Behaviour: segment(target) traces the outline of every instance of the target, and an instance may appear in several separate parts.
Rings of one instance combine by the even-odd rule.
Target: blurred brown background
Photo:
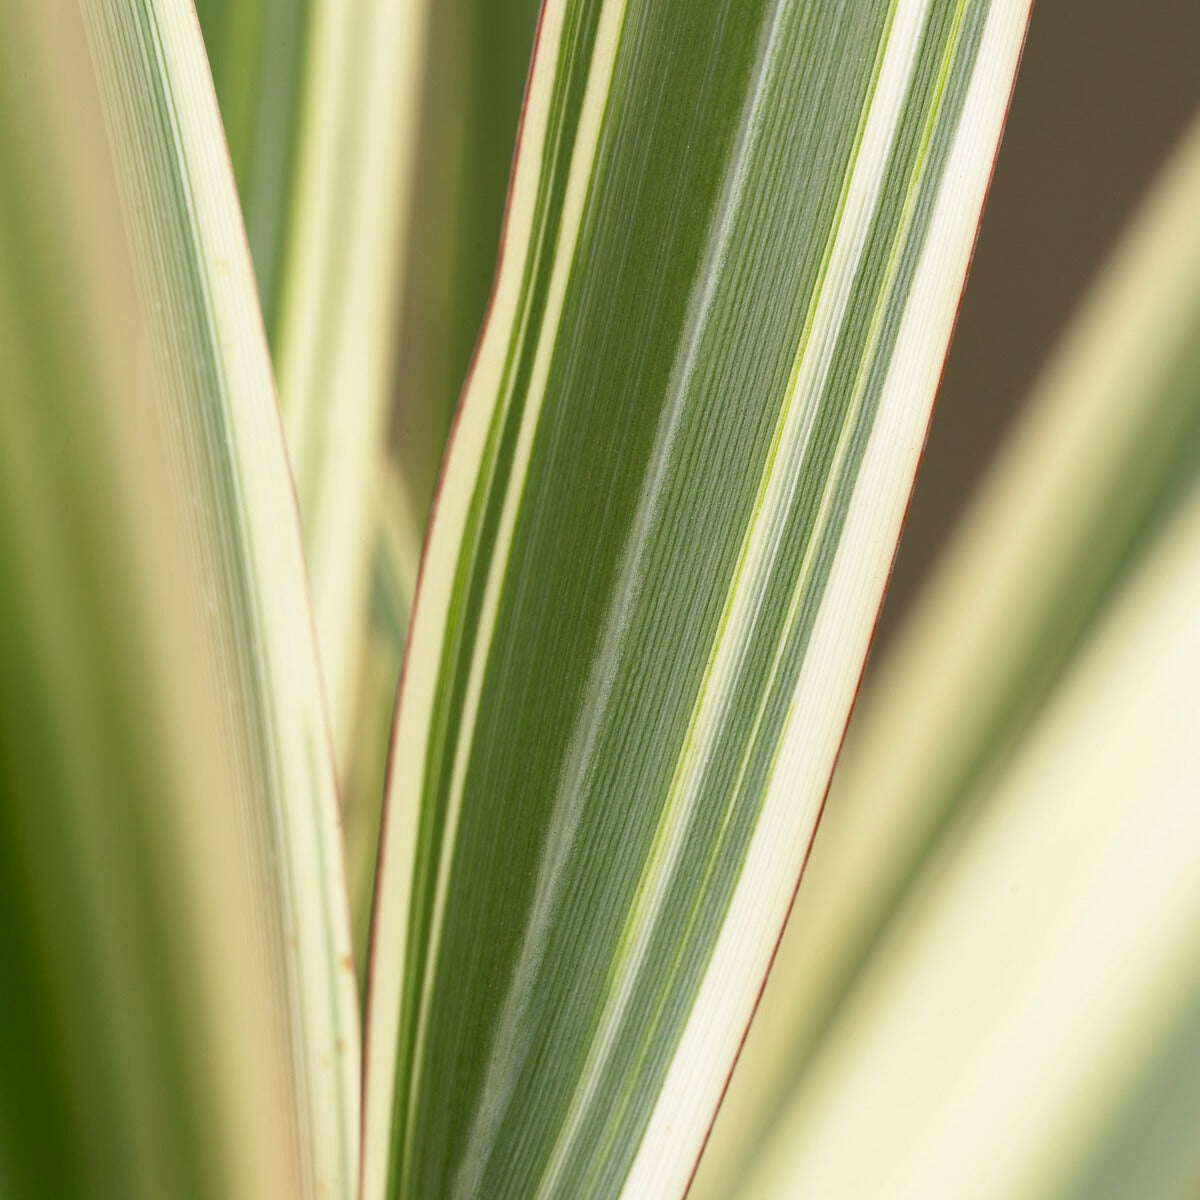
[[[883,646],[1051,347],[1125,220],[1200,102],[1200,0],[1037,0],[1005,135],[922,468],[881,622],[878,646]]]

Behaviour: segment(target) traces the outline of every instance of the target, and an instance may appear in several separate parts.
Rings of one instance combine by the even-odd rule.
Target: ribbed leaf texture
[[[444,469],[421,574],[394,738],[371,967],[364,1188],[367,1196],[676,1196],[685,1189],[757,995],[812,835],[865,656],[953,321],[1028,15],[1025,2],[555,1],[542,9],[495,293]]]

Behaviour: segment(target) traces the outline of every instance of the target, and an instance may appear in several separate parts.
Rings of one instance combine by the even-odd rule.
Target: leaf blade
[[[574,1194],[683,1190],[736,1046],[723,1042],[703,1072],[654,1105],[684,1032],[744,1027],[802,860],[854,689],[944,351],[1024,27],[1022,5],[862,5],[843,18],[801,4],[762,5],[735,22],[728,7],[559,5],[543,10],[496,299],[462,409],[423,569],[397,727],[391,804],[405,806],[385,831],[372,983],[365,1181],[368,1195],[517,1188]],[[721,932],[741,972],[707,967]],[[741,919],[761,864],[760,924]],[[464,1103],[434,1112],[429,1081]],[[411,846],[417,846],[412,909],[404,892]],[[520,1120],[536,1097],[544,1119],[536,1132]],[[783,776],[798,779],[805,800],[788,804]],[[871,488],[854,488],[869,442]],[[472,1060],[456,1027],[483,1039]],[[821,618],[828,586],[845,608]],[[403,1012],[397,948],[407,941]],[[683,1087],[702,1097],[685,1119]],[[731,996],[712,980],[738,977]],[[955,150],[963,172],[944,175]]]
[[[0,357],[4,364],[0,539],[6,582],[0,626],[0,751],[5,963],[15,972],[2,989],[6,1021],[0,1064],[0,1178],[20,1194],[249,1196],[308,1190],[297,1128],[287,990],[276,904],[257,840],[260,778],[241,727],[227,598],[215,591],[211,488],[181,484],[193,466],[179,432],[188,417],[170,352],[186,339],[155,346],[167,298],[138,276],[121,179],[100,114],[115,98],[96,74],[94,14],[73,5],[3,9],[0,141]]]
[[[272,893],[273,935],[265,949],[285,978],[286,1019],[292,1031],[293,1111],[303,1163],[301,1186],[349,1196],[356,1187],[358,1123],[358,1023],[334,772],[308,602],[302,545],[251,264],[201,36],[193,12],[153,0],[127,0],[119,5],[88,2],[82,9],[96,70],[142,304],[148,314],[170,461],[194,507],[203,593],[220,631],[220,662],[230,725],[241,741],[247,853],[257,855]]]
[[[1146,1130],[1121,1128],[1126,1089],[1179,1026],[1194,1036],[1200,897],[1196,884],[1195,796],[1200,767],[1195,740],[1197,639],[1192,615],[1200,593],[1200,492],[1193,483],[1065,673],[1037,726],[997,773],[986,808],[954,839],[937,847],[897,922],[864,972],[805,1087],[800,1087],[738,1196],[774,1196],[804,1191],[869,1193],[881,1186],[937,1196],[1073,1195],[1113,1153],[1112,1133],[1128,1154]],[[1135,1185],[1149,1195],[1184,1195],[1196,1153],[1177,1133],[1171,1156],[1162,1142],[1139,1147],[1151,1168]],[[1182,1121],[1195,1116],[1196,1095],[1184,1088]]]
[[[389,450],[388,408],[395,370],[392,338],[409,252],[418,106],[430,8],[428,0],[256,0],[235,5],[209,0],[199,7],[234,161],[261,294],[302,523],[325,685],[342,783],[352,778],[352,744],[361,706],[367,723],[379,719],[377,689],[364,696],[367,650],[372,555],[380,517],[377,506]],[[415,565],[420,541],[405,546]]]

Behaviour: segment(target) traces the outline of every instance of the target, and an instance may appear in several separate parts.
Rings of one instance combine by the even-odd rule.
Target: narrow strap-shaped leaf
[[[344,769],[343,801],[357,958],[364,971],[386,766],[385,751],[394,713],[396,684],[422,542],[445,445],[482,322],[497,261],[507,187],[540,0],[441,0],[430,8],[418,142],[411,169],[412,209],[405,277],[401,283],[389,459],[377,512],[381,538],[375,552],[371,610],[354,725],[355,743]],[[402,603],[393,585],[404,580]]]
[[[144,307],[151,317],[165,420],[177,440],[172,461],[208,544],[203,587],[227,638],[229,722],[241,730],[254,784],[243,819],[250,852],[257,853],[276,892],[277,926],[265,952],[284,955],[293,1053],[299,1143],[305,1156],[304,1191],[348,1197],[355,1189],[358,1119],[358,1026],[333,766],[308,606],[302,547],[245,236],[199,29],[191,9],[166,0],[86,0],[82,5],[110,133]]]
[[[304,533],[322,666],[339,764],[345,771],[355,722],[363,639],[368,621],[371,560],[377,523],[374,511],[385,442],[397,287],[404,258],[411,186],[407,175],[413,150],[428,0],[314,0],[310,14],[291,219],[283,254],[277,331],[272,335],[281,404]]]
[[[232,1170],[200,1072],[205,1054],[220,1058],[220,1041],[187,1003],[206,983],[188,917],[187,844],[160,797],[173,794],[180,809],[201,798],[162,743],[178,713],[145,627],[161,617],[145,585],[146,548],[165,566],[177,564],[145,518],[149,502],[164,499],[134,431],[153,409],[139,384],[136,300],[78,11],[6,4],[0,11],[0,599],[0,1176],[4,1195],[73,1197],[99,1193],[249,1196]],[[260,1158],[284,1179],[294,1178],[286,1121],[272,1130],[270,1119],[244,1130],[259,1141]],[[231,939],[225,962],[266,994],[272,981]],[[253,1073],[270,1061],[270,1025],[245,1065]],[[230,871],[226,894],[242,899],[244,879]],[[183,612],[173,612],[173,632],[189,629]],[[201,696],[192,696],[187,718],[204,710]],[[204,778],[205,786],[225,782],[218,768]]]
[[[304,1157],[309,1134],[297,1096],[280,898],[274,893],[281,843],[268,836],[252,689],[241,690],[236,637],[247,629],[220,565],[232,532],[219,521],[219,478],[199,470],[212,443],[189,438],[216,391],[180,389],[175,357],[187,348],[171,318],[173,297],[143,274],[140,297],[79,5],[0,7],[0,709],[0,1193],[16,1197],[204,1197],[225,1200],[313,1194],[315,1181]],[[295,518],[287,509],[281,534],[296,541]],[[174,234],[164,221],[159,246],[167,252]]]
[[[399,706],[374,931],[364,1140],[366,1195],[677,1195],[684,1189],[747,1023],[807,850],[867,647],[951,327],[1029,9],[1019,2],[852,3],[560,0],[542,10],[496,293],[453,438],[426,552]]]
[[[1194,1138],[1200,1092],[1161,1061],[1173,1049],[1195,1063],[1200,937],[1200,710],[1200,488],[1193,483],[1068,668],[1036,727],[998,772],[979,820],[937,849],[875,955],[743,1190],[727,1194],[750,1197],[917,1195],[935,1200],[1114,1195],[1182,1198],[1193,1193],[1200,1157]]]
[[[276,335],[283,256],[296,202],[295,185],[305,67],[309,54],[309,23],[320,0],[196,0],[196,8],[204,37],[220,107],[255,268],[264,323],[271,339]]]
[[[855,721],[811,861],[761,1006],[697,1179],[698,1197],[727,1197],[818,1046],[939,839],[956,834],[988,797],[987,780],[1021,744],[1078,648],[1200,468],[1200,315],[1200,130],[1195,127],[1030,399],[1030,409],[974,504]]]
[[[394,715],[396,695],[416,580],[412,546],[420,544],[420,535],[410,507],[408,490],[396,463],[390,460],[380,472],[383,490],[374,507],[379,519],[373,562],[371,607],[360,680],[360,700],[343,804],[348,880],[356,963],[360,981],[364,983],[378,847],[382,802],[386,783],[389,741]]]
[[[425,524],[446,442],[484,316],[495,270],[514,148],[540,0],[441,0],[431,7],[419,141],[414,176],[412,247],[403,294],[399,357],[402,365],[396,376],[396,451],[411,508]],[[419,540],[408,548],[417,562]]]
[[[430,0],[203,0],[199,7],[241,194],[278,382],[292,470],[301,513],[323,672],[342,783],[351,777],[351,748],[361,706],[373,724],[375,691],[363,678],[381,470],[385,462],[399,291],[405,275],[414,154]],[[420,538],[409,541],[405,551],[415,564]]]

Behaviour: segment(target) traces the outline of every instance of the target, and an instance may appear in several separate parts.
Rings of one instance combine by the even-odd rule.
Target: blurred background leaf
[[[135,1072],[107,1102],[94,1094],[103,1082],[83,1075],[86,1104],[107,1108],[131,1156],[101,1194],[247,1194],[352,1195],[357,1162],[359,1037],[334,776],[307,596],[301,541],[249,257],[202,43],[190,10],[152,0],[56,5],[10,21],[18,38],[87,33],[73,56],[44,47],[11,73],[4,125],[14,130],[4,182],[13,197],[4,280],[15,325],[5,350],[28,381],[7,403],[5,485],[21,489],[7,513],[18,580],[15,638],[21,682],[50,696],[25,717],[51,775],[47,801],[31,775],[12,789],[10,816],[28,827],[15,844],[25,886],[41,896],[21,912],[55,911],[52,887],[66,875],[81,890],[60,900],[62,919],[80,922],[79,955],[109,953],[88,980],[48,972],[47,1020],[59,1036],[76,1039],[89,1016],[97,1051]],[[101,525],[106,495],[129,488],[150,531],[117,508],[111,531]],[[86,214],[89,191],[118,196],[108,228]],[[47,855],[48,829],[69,830],[66,866]],[[88,348],[119,363],[93,386]],[[92,257],[107,252],[115,264],[110,295]],[[129,326],[105,340],[111,312],[128,312]],[[37,203],[56,193],[53,170],[63,173],[62,205]],[[45,108],[47,164],[36,162]],[[100,281],[74,301],[75,277]],[[120,455],[131,441],[140,453],[131,467]],[[108,138],[95,132],[97,107]]]
[[[1200,7],[1185,0],[1062,0],[1053,4],[1036,4],[999,156],[927,445],[880,623],[878,649],[884,650],[978,481],[1127,221],[1200,105],[1200,87],[1192,47],[1200,42]]]
[[[265,326],[272,344],[278,342],[281,276],[284,272],[284,251],[294,219],[302,102],[311,15],[320,0],[196,0],[195,6],[205,42],[247,230]]]
[[[377,677],[396,663],[370,664],[368,649],[386,652],[387,643],[372,634],[371,581],[378,540],[402,538],[415,570],[420,534],[379,508],[390,460],[389,429],[399,317],[410,244],[420,95],[425,75],[430,0],[201,0],[198,8],[230,147],[259,284],[302,523],[321,661],[340,777],[346,790],[368,785],[350,769],[358,724],[379,724]],[[381,535],[382,520],[396,527]]]
[[[824,1194],[999,1198],[1101,1196],[1190,1197],[1200,1168],[1194,1133],[1200,1105],[1194,1074],[1200,982],[1200,744],[1195,735],[1200,719],[1200,624],[1200,493],[1194,486],[1141,558],[1066,672],[1035,727],[992,779],[986,806],[934,849],[761,1153],[755,1157],[746,1186],[725,1194],[766,1197]]]
[[[411,507],[421,527],[425,525],[444,446],[487,306],[499,247],[503,214],[540,0],[441,0],[431,11],[415,187],[410,256],[402,322],[394,436]]]
[[[1200,131],[1195,125],[1034,394],[1026,414],[867,694],[854,724],[782,949],[697,1180],[697,1195],[730,1195],[765,1141],[798,1143],[796,1129],[781,1123],[786,1096],[820,1094],[823,1064],[849,1036],[843,1015],[888,960],[939,871],[953,871],[956,851],[1002,802],[993,795],[1047,737],[1040,728],[1083,667],[1108,610],[1141,573],[1140,561],[1163,536],[1175,539],[1179,595],[1187,596],[1200,551],[1188,513],[1200,473],[1200,295]],[[1042,921],[1069,909],[1074,864],[1104,813],[1134,797],[1148,820],[1200,785],[1170,731],[1194,708],[1195,695],[1138,675],[1139,682],[1095,684],[1098,693],[1144,695],[1145,714],[1114,744],[1100,723],[1089,741],[1077,736],[1078,761],[1041,803],[1076,823],[1076,842],[1053,882],[1036,880],[1015,861],[993,868],[1014,886],[1043,888]],[[973,1045],[981,1035],[980,1005],[938,996],[938,968],[926,960],[928,1011],[941,1011],[942,1032],[927,1044],[928,1075],[957,1060],[945,1044]],[[1038,933],[1014,915],[1012,928],[994,933],[997,964],[1006,945],[1029,945],[1030,957],[983,978],[990,991],[1017,990],[1037,968]],[[1095,1081],[1083,1070],[1055,1074],[1047,1063],[1041,1086],[1066,1088],[1045,1125],[1097,1104]],[[1027,1058],[1000,1049],[971,1106],[983,1108]],[[1175,637],[1186,657],[1186,629],[1160,629],[1134,614],[1125,619],[1152,669],[1159,639]],[[1152,770],[1141,779],[1119,757],[1144,765],[1157,741],[1142,725],[1149,713],[1163,728],[1163,759],[1182,773],[1160,781]],[[1097,885],[1091,904],[1062,937],[1103,937],[1107,910]],[[995,1195],[1025,1195],[1020,1171],[1031,1168],[1026,1151],[1012,1150]],[[861,1144],[845,1143],[847,1161],[895,1160],[873,1147],[870,1121],[864,1121]],[[1078,978],[1058,983],[1084,1011],[1090,975],[1080,966]],[[1129,1075],[1105,1080],[1104,1093],[1113,1105],[1140,1081]],[[1134,877],[1123,900],[1133,910],[1154,881]],[[1028,1043],[1046,1053],[1033,1017],[1023,1026]],[[925,1094],[915,1079],[907,1107],[921,1111]],[[1104,969],[1125,979],[1112,946]],[[768,1192],[788,1194],[787,1176],[778,1174]],[[1119,1042],[1122,1020],[1111,1015],[1107,1034]],[[1095,763],[1102,763],[1110,782],[1099,788]],[[1162,919],[1186,922],[1183,906]],[[1025,781],[1029,796],[1049,786]]]
[[[443,448],[487,304],[539,1],[535,0],[387,0],[385,4],[320,0],[197,0],[225,124],[277,369],[306,536],[340,766],[357,961],[364,970],[386,752],[417,562]]]
[[[290,867],[315,899],[322,888],[274,827],[272,746],[261,743],[299,713],[272,711],[246,670],[264,638],[263,609],[242,610],[235,582],[248,580],[244,530],[221,504],[238,471],[201,432],[229,432],[215,344],[196,340],[188,289],[170,272],[197,251],[181,209],[129,207],[137,186],[114,163],[100,112],[110,116],[118,142],[140,135],[143,167],[167,190],[189,176],[161,141],[164,92],[146,58],[124,58],[120,83],[91,66],[140,45],[147,9],[48,4],[0,9],[0,545],[5,583],[0,595],[0,1190],[12,1196],[213,1196],[314,1195],[322,1148],[302,1086],[296,983],[312,960],[309,932],[294,925],[285,876]],[[279,439],[258,452],[247,526],[273,516],[279,587],[298,584],[299,547]],[[171,128],[184,144],[204,143],[204,88]],[[154,45],[166,61],[189,54],[186,27],[166,27]],[[320,801],[319,743],[298,819]],[[212,236],[203,263],[220,271],[227,244]],[[251,406],[272,421],[269,376]],[[213,197],[202,181],[191,196],[200,208]],[[183,68],[172,77],[184,89],[196,77]]]

